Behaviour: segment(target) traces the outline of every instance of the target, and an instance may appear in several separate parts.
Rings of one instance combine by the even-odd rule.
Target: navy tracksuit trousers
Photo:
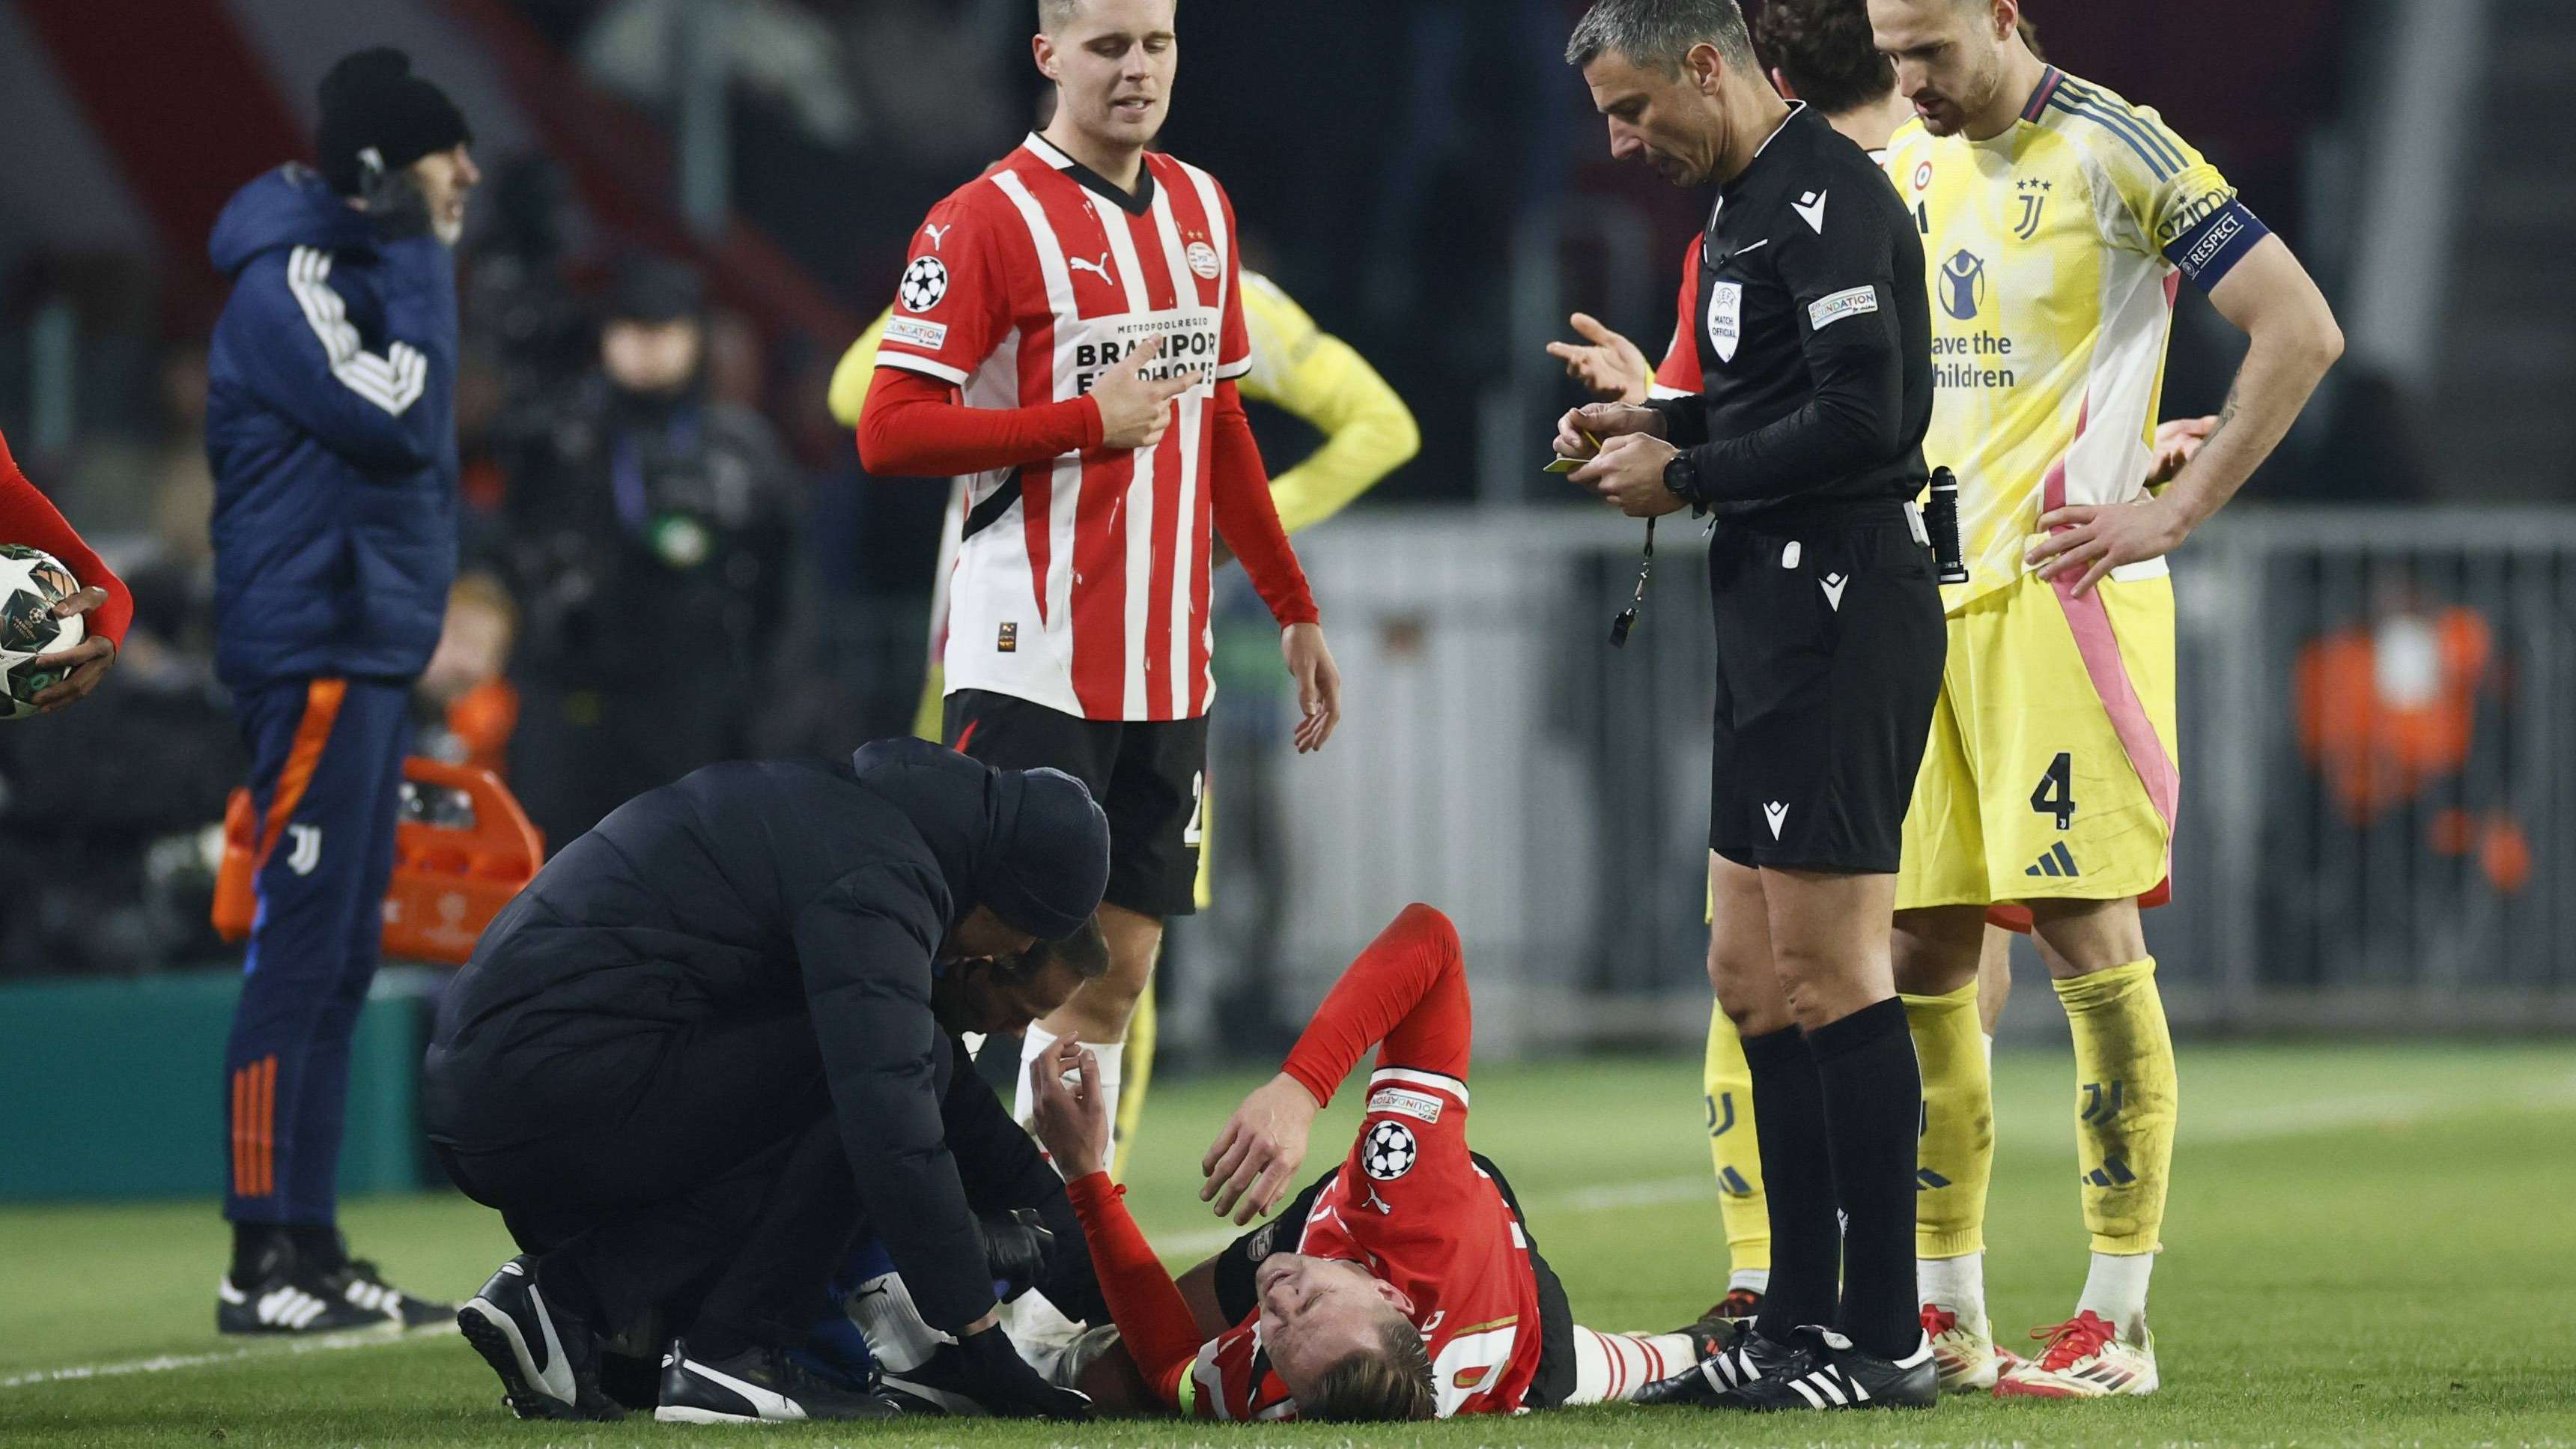
[[[254,878],[257,908],[225,1064],[226,1118],[231,1163],[224,1215],[235,1223],[317,1226],[333,1224],[354,1028],[378,964],[384,899],[392,869],[402,772],[411,734],[409,682],[316,677],[281,681],[236,693],[235,712],[252,762],[250,786],[260,825],[260,854]]]

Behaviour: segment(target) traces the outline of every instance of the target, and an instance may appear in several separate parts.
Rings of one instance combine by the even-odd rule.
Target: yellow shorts
[[[2080,599],[2031,574],[1972,601],[1948,618],[1948,660],[1931,736],[1905,823],[1897,897],[1898,909],[2055,899],[2162,899],[2169,873],[2172,826],[2179,797],[2175,717],[2175,609],[2170,577],[2160,561],[2123,570]]]

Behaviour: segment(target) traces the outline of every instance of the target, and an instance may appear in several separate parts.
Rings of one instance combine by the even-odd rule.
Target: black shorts
[[[1083,781],[1106,812],[1110,831],[1110,870],[1103,902],[1158,919],[1194,914],[1208,726],[1206,718],[1151,722],[1087,720],[1011,696],[980,690],[958,690],[945,696],[943,737],[949,744],[978,761],[1002,769],[1058,768]]]
[[[1523,1210],[1502,1171],[1483,1154],[1470,1153],[1472,1159],[1493,1182],[1521,1226],[1534,1272],[1541,1322],[1541,1362],[1523,1402],[1530,1408],[1554,1408],[1564,1403],[1576,1386],[1574,1321],[1562,1283],[1544,1259]],[[1283,1205],[1271,1220],[1243,1234],[1217,1254],[1214,1286],[1219,1309],[1229,1323],[1238,1323],[1258,1306],[1253,1272],[1272,1253],[1296,1251],[1317,1196],[1340,1171],[1338,1164]]]
[[[1901,506],[1888,505],[1885,520],[1820,527],[1778,527],[1766,520],[1720,524],[1711,541],[1710,574],[1716,654],[1710,849],[1738,865],[1891,874],[1898,869],[1902,828],[1942,682],[1947,637],[1932,553]]]

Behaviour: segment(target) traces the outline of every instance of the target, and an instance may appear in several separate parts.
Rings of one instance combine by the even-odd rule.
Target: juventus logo
[[[288,827],[290,846],[286,861],[287,867],[299,876],[309,876],[319,863],[322,835],[321,827],[296,823]]]
[[[2026,241],[2033,239],[2039,231],[2049,193],[2053,188],[2053,182],[2032,178],[2020,181],[2016,185],[2020,207],[2020,215],[2013,229],[2016,239]]]

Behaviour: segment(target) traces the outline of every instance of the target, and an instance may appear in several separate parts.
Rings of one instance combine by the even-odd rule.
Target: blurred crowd
[[[941,486],[870,486],[822,403],[831,363],[890,294],[912,221],[1027,130],[1039,90],[1026,58],[1029,0],[732,0],[724,53],[734,213],[844,312],[823,325],[747,301],[732,279],[603,222],[557,158],[491,154],[459,265],[465,338],[458,392],[468,518],[465,569],[418,705],[424,753],[503,770],[551,844],[576,836],[626,796],[708,761],[754,753],[831,750],[905,729],[920,682]],[[1474,455],[1516,335],[1504,258],[1524,219],[1618,202],[1677,239],[1696,222],[1681,202],[1610,171],[1584,97],[1558,60],[1571,0],[1317,0],[1289,27],[1268,7],[1195,7],[1170,146],[1229,178],[1253,260],[1376,363],[1412,405],[1432,446],[1378,496],[1399,501],[1474,497]],[[242,779],[241,749],[211,666],[205,339],[222,296],[196,268],[162,259],[42,254],[0,258],[0,417],[23,462],[134,585],[138,614],[122,662],[95,707],[0,729],[0,974],[143,970],[222,954],[205,921],[226,793]],[[668,127],[683,0],[516,0],[508,9],[583,84]],[[2402,496],[2412,467],[2387,430],[2330,427],[2294,456],[2277,491]],[[2233,361],[2194,367],[2188,335],[2177,355],[2174,408],[2200,410]],[[2295,149],[2297,127],[2248,118],[2240,177]],[[2078,68],[2112,59],[2086,50],[2088,21],[2071,9],[2052,41]],[[2280,24],[2314,30],[2332,0],[2297,0]],[[2364,382],[2336,411],[2384,418]],[[2294,91],[2280,108],[2311,118],[2329,98]],[[1255,72],[1307,80],[1246,90],[1232,79]],[[1368,124],[1315,124],[1360,108]]]

